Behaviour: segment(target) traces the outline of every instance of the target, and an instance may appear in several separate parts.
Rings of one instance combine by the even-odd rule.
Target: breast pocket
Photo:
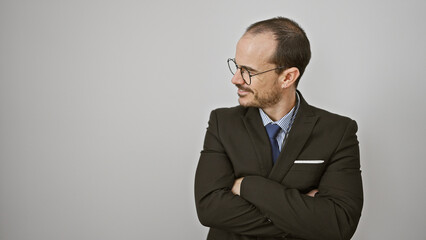
[[[296,160],[291,167],[288,172],[286,176],[283,180],[282,184],[290,188],[294,188],[299,190],[302,192],[308,191],[317,187],[318,185],[325,167],[325,162],[322,160]]]

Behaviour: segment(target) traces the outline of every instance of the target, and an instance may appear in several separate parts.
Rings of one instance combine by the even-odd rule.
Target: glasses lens
[[[238,70],[236,64],[233,59],[228,59],[228,65],[229,69],[234,76],[237,71]]]
[[[250,85],[251,81],[250,74],[245,68],[241,68],[241,74],[243,79],[246,83],[246,84]]]
[[[238,70],[237,63],[236,65],[235,60],[230,58],[227,62],[228,64],[229,69],[234,76],[237,72]],[[250,74],[245,68],[241,68],[241,72],[240,72],[243,79],[249,86],[251,82],[250,76]]]

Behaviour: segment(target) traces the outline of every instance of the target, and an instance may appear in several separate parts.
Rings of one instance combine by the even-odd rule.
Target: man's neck
[[[276,104],[272,106],[266,108],[262,108],[262,109],[268,116],[271,120],[276,121],[277,121],[286,115],[295,106],[296,102],[296,92],[294,91],[289,91],[288,93],[284,94],[283,98]]]

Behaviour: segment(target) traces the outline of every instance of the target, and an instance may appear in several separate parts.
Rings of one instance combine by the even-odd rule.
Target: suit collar
[[[246,113],[241,117],[250,137],[258,159],[263,176],[267,177],[276,181],[281,182],[297,157],[308,139],[318,118],[314,113],[311,106],[307,103],[300,92],[298,91],[300,98],[300,106],[296,116],[291,130],[284,146],[279,156],[275,165],[273,165],[272,159],[271,148],[266,131],[264,127],[259,112],[257,108],[248,107]]]

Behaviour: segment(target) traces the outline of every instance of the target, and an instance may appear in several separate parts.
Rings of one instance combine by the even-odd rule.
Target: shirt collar
[[[276,124],[281,127],[281,129],[285,132],[288,128],[289,125],[294,111],[296,111],[295,114],[297,114],[298,108],[297,108],[300,102],[300,98],[298,93],[296,91],[296,103],[294,107],[283,117],[277,121],[274,122],[274,121],[270,119],[268,115],[260,108],[259,109],[260,115],[262,119],[263,125],[265,126],[271,123],[272,123]]]

